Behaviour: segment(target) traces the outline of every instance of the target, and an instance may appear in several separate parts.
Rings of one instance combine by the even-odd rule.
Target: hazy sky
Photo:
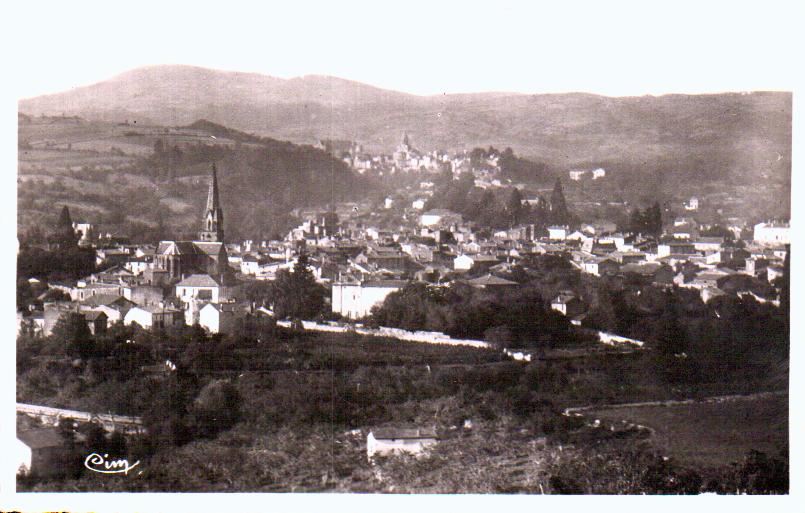
[[[762,89],[789,89],[799,55],[795,37],[801,29],[802,2],[725,2],[685,1],[663,2],[505,2],[376,1],[284,2],[274,6],[256,2],[169,2],[162,0],[119,3],[101,2],[17,3],[7,21],[5,46],[17,72],[13,74],[13,94],[18,98],[59,91],[100,81],[132,68],[150,64],[181,63],[228,70],[249,71],[284,77],[324,73],[391,89],[420,94],[498,90],[527,92],[584,91],[615,95]]]

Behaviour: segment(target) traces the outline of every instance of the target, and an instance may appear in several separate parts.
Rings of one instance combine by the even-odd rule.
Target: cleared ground
[[[742,459],[750,449],[776,454],[780,446],[788,443],[788,395],[779,395],[768,397],[733,400],[721,402],[666,406],[656,406],[606,409],[586,413],[592,419],[600,419],[602,423],[619,423],[624,420],[652,428],[654,433],[651,439],[653,445],[681,463],[688,465],[711,467],[729,464]]]

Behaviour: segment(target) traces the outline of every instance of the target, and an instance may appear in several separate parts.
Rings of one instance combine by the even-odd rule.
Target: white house
[[[592,171],[592,176],[593,180],[600,179],[598,178],[603,178],[607,175],[605,169],[601,168],[596,169]]]
[[[583,308],[582,309],[581,301],[573,294],[569,292],[561,292],[557,297],[552,300],[551,305],[552,309],[566,316],[574,316],[581,312]]]
[[[126,314],[124,318],[124,324],[128,326],[135,323],[146,329],[155,328],[161,328],[180,325],[184,324],[184,313],[180,310],[174,308],[154,306],[134,306]]]
[[[257,275],[259,271],[260,266],[260,262],[256,256],[250,255],[246,255],[240,260],[239,265],[241,273],[247,275]]]
[[[229,334],[233,332],[239,312],[236,305],[232,303],[214,304],[216,303],[207,303],[199,312],[199,325],[207,330],[211,333],[220,333]]]
[[[454,270],[468,270],[472,268],[475,262],[475,261],[471,256],[467,255],[460,255],[455,257],[453,261],[453,266]]]
[[[782,222],[770,222],[766,223],[759,223],[754,226],[754,241],[761,244],[790,244],[790,223]]]
[[[372,430],[367,437],[367,456],[370,460],[376,455],[390,455],[394,453],[406,453],[416,455],[420,455],[428,448],[436,444],[439,441],[434,428],[429,428],[425,429],[419,428],[411,428],[407,429],[395,428],[385,428]]]
[[[176,297],[186,303],[192,299],[209,301],[214,302],[219,302],[222,297],[222,286],[212,277],[205,274],[193,274],[176,284]]]
[[[132,258],[125,262],[124,267],[134,275],[137,276],[143,273],[149,266],[149,262],[145,259],[147,258],[139,257],[137,258]]]
[[[554,240],[565,240],[567,237],[568,226],[551,226],[547,228],[549,235],[549,239]]]
[[[356,283],[333,283],[331,301],[332,311],[350,319],[359,319],[369,315],[373,306],[381,304],[389,294],[402,289],[406,282],[401,280],[376,280]]]
[[[421,199],[417,199],[412,202],[412,208],[418,210],[423,210],[425,205],[425,200]]]
[[[569,177],[571,180],[578,181],[587,174],[588,171],[584,170],[573,170],[569,171]]]
[[[698,251],[721,251],[724,240],[722,237],[700,237],[700,238],[693,240],[694,248]]]
[[[697,197],[691,197],[690,199],[684,206],[686,211],[695,211],[699,209],[699,201]]]
[[[441,225],[446,225],[456,223],[460,223],[462,219],[461,215],[446,209],[434,209],[422,214],[420,220],[420,224],[425,227],[433,227]]]

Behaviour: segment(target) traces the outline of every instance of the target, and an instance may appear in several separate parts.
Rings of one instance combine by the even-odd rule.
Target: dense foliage
[[[416,282],[388,296],[382,305],[373,309],[372,322],[382,326],[397,327],[410,330],[441,331],[458,338],[482,339],[492,333],[492,342],[502,343],[504,347],[520,347],[537,348],[569,346],[591,341],[590,337],[572,328],[567,318],[549,308],[536,287],[527,285],[510,292],[492,292],[476,289],[460,282],[446,289]],[[506,342],[495,336],[504,328],[510,335]]]

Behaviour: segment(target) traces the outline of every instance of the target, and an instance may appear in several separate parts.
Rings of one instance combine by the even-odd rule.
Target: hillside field
[[[617,424],[624,420],[653,428],[652,444],[669,456],[689,466],[706,467],[717,467],[739,461],[751,449],[776,455],[781,446],[788,444],[788,396],[775,395],[719,402],[706,402],[683,405],[604,409],[589,413],[589,417],[599,419],[603,422]]]

